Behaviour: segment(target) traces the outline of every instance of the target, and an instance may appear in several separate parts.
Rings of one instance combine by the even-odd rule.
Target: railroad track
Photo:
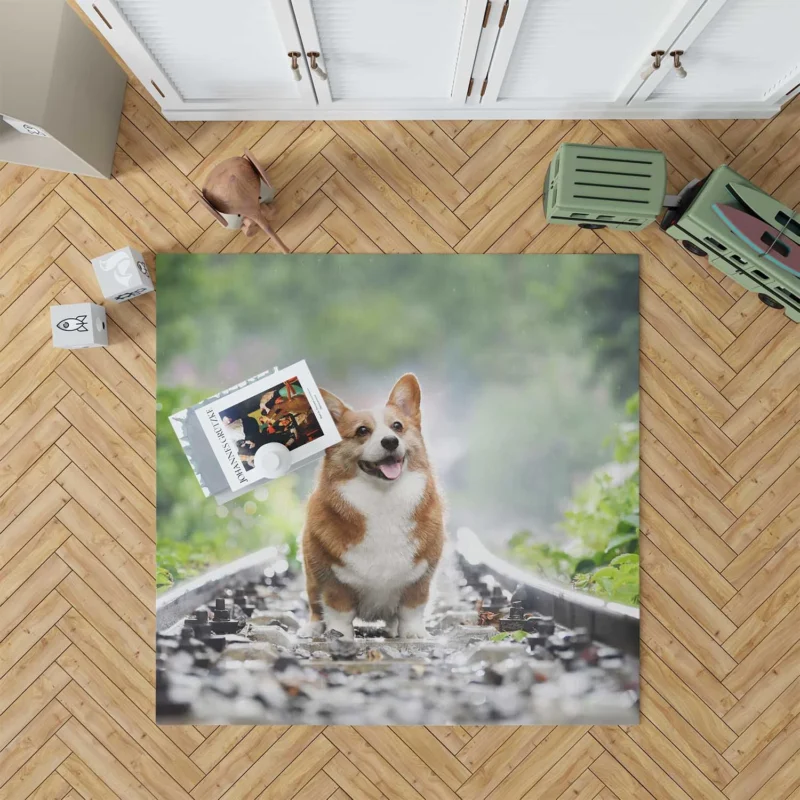
[[[440,569],[427,623],[429,640],[387,639],[377,624],[358,625],[355,641],[329,635],[313,640],[298,637],[298,629],[307,616],[303,576],[290,571],[289,564],[276,548],[267,548],[168,591],[157,601],[157,715],[159,723],[236,724],[630,724],[638,721],[638,610],[605,602],[522,571],[490,553],[472,532],[462,530]]]

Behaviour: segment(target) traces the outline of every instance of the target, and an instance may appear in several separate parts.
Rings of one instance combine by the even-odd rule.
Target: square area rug
[[[639,574],[638,256],[611,255],[254,255],[164,255],[158,257],[158,374],[157,711],[159,723],[238,724],[632,724],[638,722]]]

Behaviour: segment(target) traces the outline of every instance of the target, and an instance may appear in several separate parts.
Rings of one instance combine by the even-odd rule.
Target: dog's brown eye
[[[364,436],[369,435],[370,431],[368,427],[362,425],[358,427],[356,431],[356,435],[360,436]]]
[[[392,429],[400,433],[403,429],[403,424],[398,421],[397,421],[392,424]]]

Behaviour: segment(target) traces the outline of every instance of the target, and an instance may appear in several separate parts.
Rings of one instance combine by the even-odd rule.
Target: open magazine
[[[265,445],[275,443],[285,446],[291,457],[290,471],[319,457],[326,449],[342,440],[305,360],[283,369],[261,374],[171,416],[170,420],[206,496],[212,496],[223,503],[269,480],[260,467],[256,452]]]

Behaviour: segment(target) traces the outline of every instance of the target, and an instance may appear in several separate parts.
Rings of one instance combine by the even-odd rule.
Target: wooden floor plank
[[[150,640],[154,634],[154,616],[152,610],[144,606],[120,581],[117,576],[112,573],[83,545],[74,537],[69,539],[59,548],[58,555],[88,585],[144,640]]]
[[[68,246],[66,239],[55,229],[51,228],[17,263],[15,269],[7,273],[0,281],[0,315],[20,296],[25,289],[43,273]]]
[[[197,800],[217,800],[224,795],[255,762],[275,744],[287,729],[285,726],[254,727],[244,737],[227,747],[223,758],[211,769],[207,771],[204,778],[192,789],[192,796]]]
[[[694,547],[691,541],[685,538],[656,511],[647,501],[643,501],[641,507],[641,517],[642,533],[668,557],[670,563],[679,569],[718,607],[722,607],[735,596],[736,590]]]
[[[73,645],[58,662],[74,680],[59,695],[59,701],[95,736],[102,740],[118,761],[130,770],[131,766],[155,796],[185,800],[191,796],[185,791],[195,785],[202,773],[155,724],[147,715],[139,712],[130,701],[125,701],[118,689]],[[118,722],[119,718],[124,718],[124,726]]]
[[[382,214],[397,227],[416,248],[423,252],[450,252],[450,246],[435,229],[412,208],[406,205],[401,195],[397,192],[363,159],[348,144],[337,138],[324,148],[322,152],[326,159]]]
[[[722,644],[736,631],[736,627],[699,588],[692,583],[647,537],[642,537],[641,555],[643,560],[647,562],[646,572],[659,586],[681,609],[692,608],[691,620],[698,623],[702,629],[718,643]],[[698,652],[696,648],[692,648],[694,652]]]
[[[117,797],[136,800],[155,800],[155,796],[148,791],[126,767],[122,765],[112,753],[73,716],[62,728],[58,735],[62,742],[68,742],[70,750],[96,775],[103,775],[102,782],[108,786]]]
[[[431,155],[437,161],[453,175],[470,157],[434,122],[422,120],[407,120],[399,122]]]
[[[656,727],[677,750],[681,754],[692,762],[719,790],[724,787],[738,774],[725,755],[721,755],[685,718],[676,712],[656,689],[649,682],[643,681],[641,691],[641,703],[642,711],[647,723]],[[631,727],[628,732],[636,741],[636,731]],[[644,744],[643,749],[649,753],[649,748]]]
[[[725,742],[721,749],[725,749],[736,736],[718,718],[736,705],[736,697],[687,649],[652,615],[648,612],[643,615],[642,661],[647,663],[653,681],[665,692],[677,710],[685,709],[685,715],[709,741],[716,746]]]
[[[786,617],[795,609],[800,599],[800,571],[796,571],[778,587],[762,605],[758,607],[736,631],[725,641],[724,646],[729,653],[740,662],[745,658],[752,648],[758,644]]]
[[[70,610],[68,603],[56,592],[51,592],[27,617],[26,626],[16,629],[0,643],[0,677],[6,674],[21,657],[54,625]]]
[[[641,422],[660,442],[669,442],[670,453],[685,467],[719,500],[730,494],[736,486],[734,479],[690,436],[667,414],[660,407],[644,389],[641,395],[640,416]]]
[[[50,229],[69,209],[67,203],[56,194],[51,193],[30,213],[26,216],[2,242],[0,250],[0,275],[4,275],[47,234]]]
[[[63,173],[54,171],[36,170],[3,204],[3,214],[0,223],[0,242],[7,238],[11,232],[64,178]]]
[[[166,156],[185,174],[189,174],[201,161],[202,157],[150,104],[133,86],[129,84],[125,96],[123,107],[123,114]]]
[[[725,614],[735,622],[740,625],[754,613],[754,609],[758,610],[761,603],[773,597],[774,588],[782,586],[784,580],[792,576],[796,569],[800,567],[800,549],[793,547],[791,541],[778,550],[757,572],[758,580],[749,579],[738,594],[733,597],[724,607]]]
[[[434,187],[437,196],[449,209],[453,209],[466,199],[469,193],[464,187],[407,132],[399,122],[378,120],[365,122],[366,127],[390,149],[416,176],[424,185]]]
[[[93,800],[106,797],[111,798],[116,798],[120,796],[116,794],[78,757],[73,753],[58,767],[58,773],[72,787],[75,794],[82,798]]]

